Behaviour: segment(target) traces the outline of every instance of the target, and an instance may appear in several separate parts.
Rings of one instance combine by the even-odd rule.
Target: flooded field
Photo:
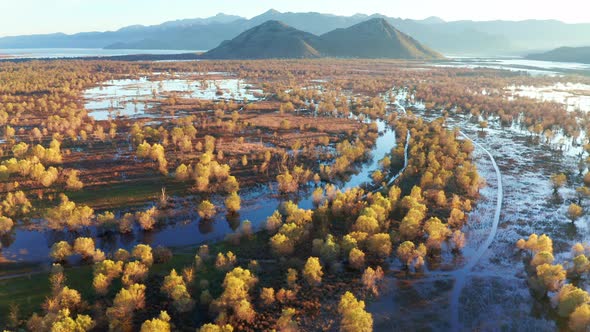
[[[521,72],[407,65],[396,68],[397,63],[369,61],[365,64],[338,60],[327,70],[324,62],[302,61],[296,75],[283,71],[284,64],[278,60],[269,71],[266,63],[157,63],[125,74],[97,73],[84,81],[78,95],[64,93],[64,108],[46,116],[57,103],[38,100],[34,113],[10,120],[2,145],[7,147],[0,169],[5,196],[0,208],[16,220],[0,219],[2,225],[11,227],[0,236],[2,261],[20,272],[0,274],[0,284],[20,283],[43,275],[52,262],[60,261],[69,273],[83,271],[93,277],[94,265],[115,257],[119,248],[137,252],[137,244],[148,244],[160,253],[168,246],[180,260],[153,262],[155,272],[141,282],[159,281],[174,268],[186,277],[206,264],[194,280],[189,296],[200,302],[202,279],[223,288],[223,279],[233,267],[253,270],[260,282],[283,296],[300,296],[303,330],[335,329],[336,303],[346,290],[365,303],[376,331],[406,330],[459,331],[535,330],[548,331],[567,328],[568,320],[558,316],[550,299],[555,292],[542,297],[531,291],[529,260],[514,244],[534,232],[552,237],[556,263],[568,260],[573,243],[590,240],[587,214],[568,219],[573,202],[585,207],[584,187],[588,137],[585,128],[590,84],[561,77],[534,77]],[[316,258],[323,274],[321,287],[305,269]],[[194,258],[202,243],[214,248],[211,257]],[[92,256],[84,256],[79,239],[92,239]],[[85,298],[95,299],[95,283],[81,286]],[[291,268],[302,274],[295,287],[287,278]],[[260,289],[251,294],[256,309],[271,308],[259,303]],[[269,319],[262,325],[249,325],[251,330],[266,330],[275,325]],[[59,244],[72,247],[64,259],[58,256]],[[566,177],[558,187],[551,179],[560,172]],[[296,302],[284,298],[274,303],[297,306]],[[26,274],[27,263],[41,270]],[[204,313],[208,306],[194,306],[194,312]],[[0,309],[9,307],[1,295]]]
[[[513,95],[517,95],[522,97],[526,97],[542,101],[550,101],[565,105],[568,111],[575,111],[577,110],[585,112],[590,111],[590,85],[583,84],[563,83],[558,83],[551,86],[538,87],[530,86],[511,86],[506,89]]]
[[[549,309],[550,305],[547,299],[540,300],[532,296],[528,288],[527,275],[522,271],[524,263],[515,246],[516,241],[533,233],[550,235],[559,251],[567,251],[576,242],[587,242],[590,238],[587,226],[589,219],[585,216],[573,223],[566,218],[567,206],[576,200],[575,190],[564,188],[555,197],[549,177],[558,172],[578,174],[579,146],[566,145],[564,150],[556,149],[558,138],[547,144],[535,142],[530,133],[517,128],[507,128],[490,119],[488,128],[482,131],[470,116],[452,115],[446,119],[449,127],[458,128],[477,144],[475,158],[479,172],[486,182],[476,208],[469,216],[471,223],[466,227],[467,245],[461,256],[442,265],[440,271],[429,271],[419,275],[408,275],[394,260],[391,275],[383,294],[368,307],[376,319],[376,331],[387,331],[397,329],[448,331],[471,331],[524,330],[553,331],[564,327],[564,321],[554,316]],[[584,85],[567,83],[548,88],[536,89],[532,87],[509,88],[518,95],[556,102],[571,107],[572,99],[586,97],[582,95],[562,97],[570,91],[578,91],[588,87]],[[425,109],[419,102],[411,110],[430,120],[441,116],[440,112]],[[503,186],[501,206],[497,207],[498,197],[497,175],[491,162],[491,155],[497,164]],[[494,229],[494,213],[500,212],[498,228]],[[479,249],[481,256],[475,254]]]
[[[560,76],[569,71],[575,71],[590,72],[590,65],[581,63],[561,62],[545,61],[531,60],[515,57],[504,57],[488,58],[466,57],[458,56],[456,57],[450,56],[451,60],[447,62],[433,65],[439,67],[462,68],[487,68],[514,71],[522,71],[534,76]]]
[[[155,80],[151,80],[146,77],[142,77],[138,79],[128,79],[103,82],[100,86],[84,91],[85,109],[89,110],[89,115],[98,120],[112,119],[120,116],[135,117],[154,117],[162,115],[157,113],[145,113],[149,108],[154,106],[164,98],[175,96],[181,98],[188,98],[208,100],[247,100],[254,101],[260,99],[262,95],[262,90],[253,87],[240,79],[232,78],[222,78],[228,74],[222,73],[213,73],[203,74],[188,73],[171,78],[159,77]],[[191,76],[187,78],[181,76]]]
[[[136,226],[130,234],[101,234],[97,228],[91,227],[82,234],[74,234],[67,232],[18,229],[10,236],[3,240],[2,257],[9,260],[24,262],[47,261],[50,249],[53,244],[60,241],[71,241],[81,235],[96,238],[96,246],[109,254],[120,248],[130,249],[138,243],[145,243],[154,246],[180,247],[219,240],[232,233],[245,221],[250,221],[255,230],[262,229],[266,220],[284,202],[291,199],[298,203],[301,208],[310,209],[314,208],[312,190],[317,186],[311,183],[297,194],[285,197],[278,194],[276,183],[264,183],[241,191],[241,208],[238,215],[230,215],[222,208],[211,220],[204,220],[197,215],[195,201],[199,197],[172,197],[173,205],[183,207],[178,217],[166,218],[155,231],[147,233]],[[106,120],[118,117],[126,118],[147,117],[161,118],[162,114],[158,113],[158,103],[171,93],[176,93],[180,96],[205,100],[241,100],[256,101],[263,97],[263,90],[253,88],[243,80],[230,78],[205,80],[177,79],[152,81],[145,77],[137,80],[126,80],[108,81],[95,88],[85,91],[86,105],[90,115],[97,120]],[[391,153],[392,149],[396,147],[396,135],[393,128],[380,119],[371,120],[367,118],[366,123],[376,123],[379,135],[367,161],[358,165],[355,172],[344,181],[335,182],[335,189],[344,191],[372,182],[371,174],[380,167],[380,161]],[[211,200],[215,205],[222,206],[224,198],[213,194]],[[229,75],[224,73],[210,73],[206,75],[225,76]],[[193,72],[176,76],[195,76]],[[319,186],[324,187],[328,182],[321,182]],[[400,98],[406,96],[400,93]]]

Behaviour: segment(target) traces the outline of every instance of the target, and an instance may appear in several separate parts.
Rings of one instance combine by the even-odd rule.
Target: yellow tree
[[[315,257],[309,257],[304,267],[303,271],[303,275],[306,281],[311,285],[318,285],[321,283],[323,274],[322,267],[319,261],[319,258]]]
[[[373,329],[373,320],[370,314],[365,311],[365,305],[364,301],[358,301],[353,294],[347,291],[341,298],[338,308],[338,311],[341,317],[340,326],[340,331],[345,332],[371,332]]]

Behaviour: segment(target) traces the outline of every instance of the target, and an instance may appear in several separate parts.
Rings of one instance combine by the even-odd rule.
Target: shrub
[[[165,263],[169,261],[173,256],[173,255],[172,251],[168,248],[161,246],[159,246],[154,249],[152,254],[154,262],[159,263]]]

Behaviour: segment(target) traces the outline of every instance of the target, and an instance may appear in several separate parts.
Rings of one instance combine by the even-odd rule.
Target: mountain
[[[561,47],[556,49],[555,49],[548,52],[536,54],[531,54],[526,57],[527,59],[547,61],[568,62],[572,62],[585,63],[590,64],[590,47]]]
[[[529,54],[531,50],[549,50],[566,45],[577,47],[590,45],[590,24],[568,24],[555,20],[537,20],[509,21],[498,20],[481,22],[471,21],[457,21],[435,26],[443,28],[448,31],[459,31],[467,29],[473,29],[486,34],[497,36],[505,36],[510,42],[513,49],[524,51]]]
[[[411,37],[403,33],[396,29],[383,18],[374,18],[345,29],[337,29],[321,36],[321,49],[325,55],[340,57],[369,58],[420,59],[439,59],[444,57],[440,54],[422,45]]]
[[[590,24],[567,24],[562,22],[549,20],[503,21],[461,21],[447,22],[434,16],[423,20],[400,19],[376,14],[371,15],[359,14],[351,16],[342,16],[312,12],[304,13],[279,12],[275,10],[270,10],[249,20],[238,16],[221,14],[208,18],[189,19],[166,22],[162,24],[150,26],[133,25],[116,31],[79,33],[71,35],[55,34],[5,37],[0,39],[0,48],[94,48],[173,49],[206,50],[211,49],[223,41],[230,39],[245,31],[270,20],[280,21],[296,29],[319,35],[341,28],[346,28],[374,18],[383,18],[401,32],[411,36],[421,43],[446,54],[477,55],[495,55],[526,54],[535,51],[550,50],[564,45],[577,46],[590,45]]]
[[[318,41],[318,37],[312,34],[298,30],[278,21],[271,20],[242,33],[232,40],[223,42],[221,45],[203,54],[203,58],[218,59],[254,59],[277,58],[311,58],[320,57],[320,53],[315,47]]]
[[[238,16],[232,15],[228,15],[221,13],[216,15],[208,18],[184,19],[178,20],[165,22],[160,25],[166,27],[174,27],[183,26],[185,27],[195,25],[201,25],[215,23],[229,23],[234,22],[240,20],[245,20],[245,18]]]
[[[189,50],[207,50],[217,46],[221,41],[233,38],[238,34],[245,30],[247,20],[239,19],[230,23],[214,23],[165,26],[154,26],[143,29],[132,38],[124,38],[120,41],[114,41],[100,47],[110,49],[166,49]]]
[[[393,18],[378,14],[367,15],[361,14],[350,16],[341,16],[311,12],[305,13],[294,13],[290,12],[282,13],[275,10],[270,10],[260,15],[252,18],[249,23],[260,24],[268,20],[278,20],[297,29],[320,35],[339,28],[346,28],[373,18],[383,18],[402,32],[412,36],[421,43],[445,53],[476,54],[499,54],[496,52],[507,52],[512,49],[510,41],[502,35],[496,35],[488,33],[484,33],[472,28],[456,28],[446,29],[447,23],[438,18],[432,17],[422,20],[417,20]]]
[[[398,31],[383,18],[374,18],[345,29],[338,29],[319,36],[293,28],[282,22],[274,20],[270,20],[244,32],[233,39],[222,43],[217,47],[203,54],[202,58],[215,59],[255,59],[278,58],[316,58],[324,56],[331,57],[360,58],[428,59],[444,58],[439,54],[422,45],[412,38]]]
[[[371,18],[370,16],[359,14],[350,17],[344,16],[340,16],[329,14],[323,14],[314,12],[300,13],[287,12],[282,13],[272,9],[262,14],[254,17],[249,20],[249,23],[255,26],[270,20],[274,20],[282,22],[297,29],[319,35],[340,28],[348,27]]]
[[[438,17],[434,16],[431,16],[427,18],[416,22],[427,24],[440,24],[445,23],[447,22]]]

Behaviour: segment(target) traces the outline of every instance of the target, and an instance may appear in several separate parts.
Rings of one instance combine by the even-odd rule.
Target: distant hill
[[[420,59],[433,59],[444,58],[439,54],[422,45],[412,38],[398,31],[385,20],[381,18],[375,18],[355,25],[346,29],[337,29],[319,37],[315,35],[296,29],[276,20],[270,20],[241,34],[234,39],[224,42],[219,46],[203,54],[203,58],[216,59],[256,59],[279,58],[313,58],[322,57],[369,58]]]
[[[322,56],[315,46],[318,41],[318,37],[312,34],[298,30],[278,21],[271,20],[242,33],[232,40],[225,41],[219,46],[203,54],[203,58],[218,59],[255,59],[278,58],[313,58]]]
[[[196,25],[203,25],[215,23],[230,23],[241,20],[244,20],[244,18],[239,16],[232,15],[228,15],[221,13],[216,15],[208,18],[184,19],[172,21],[169,21],[162,24],[159,26],[168,27],[175,27],[182,26],[186,27]]]
[[[590,47],[561,47],[544,53],[534,54],[527,55],[527,59],[548,61],[567,62],[572,62],[585,63],[590,64]]]
[[[525,54],[538,50],[548,50],[564,45],[577,47],[590,45],[590,24],[567,24],[562,22],[549,20],[503,21],[461,21],[447,22],[434,16],[423,20],[416,20],[387,17],[381,14],[344,16],[309,12],[305,13],[279,12],[275,10],[270,10],[249,20],[243,17],[221,14],[208,18],[176,20],[152,26],[132,25],[115,31],[99,32],[88,32],[69,35],[60,33],[52,34],[6,37],[0,38],[0,48],[90,48],[207,50],[215,47],[225,40],[231,39],[243,32],[270,20],[280,21],[296,29],[319,35],[341,28],[347,28],[373,18],[383,18],[401,32],[411,36],[421,43],[446,54],[485,55]]]
[[[396,29],[383,18],[375,18],[344,29],[337,29],[321,36],[320,48],[324,54],[337,57],[374,58],[417,59],[439,59],[444,57],[442,55],[420,44],[418,41]]]

